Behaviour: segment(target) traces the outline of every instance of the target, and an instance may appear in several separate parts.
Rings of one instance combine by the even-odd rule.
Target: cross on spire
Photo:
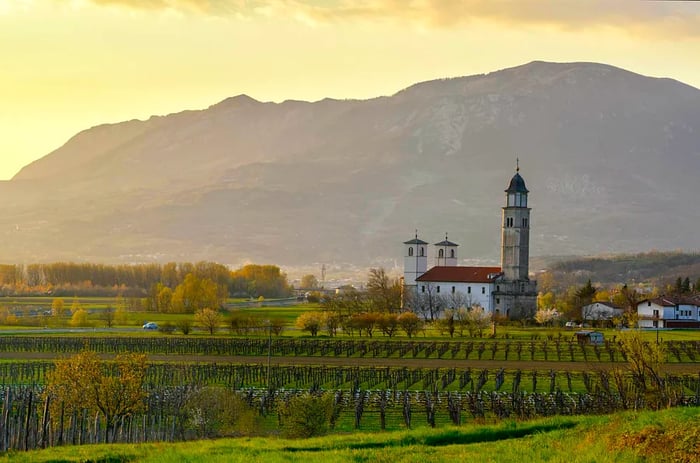
[[[519,172],[519,159],[520,158],[516,157],[516,172]]]

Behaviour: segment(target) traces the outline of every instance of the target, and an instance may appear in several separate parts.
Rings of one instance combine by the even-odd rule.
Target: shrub
[[[395,334],[399,327],[398,317],[396,314],[389,313],[383,314],[378,318],[378,325],[383,334],[391,338]]]
[[[270,329],[272,334],[276,336],[281,336],[285,326],[285,320],[281,318],[272,318],[270,321]]]
[[[421,329],[422,323],[420,319],[417,315],[412,312],[404,312],[398,316],[398,322],[401,328],[406,334],[410,338],[417,333]]]
[[[228,326],[232,334],[242,336],[257,332],[267,334],[267,328],[268,328],[263,319],[245,314],[237,310],[232,312],[228,321]],[[281,328],[274,323],[277,323],[271,321],[273,333],[277,333],[275,330]],[[281,329],[280,330],[279,329],[281,335]]]
[[[316,336],[318,332],[322,326],[324,314],[320,312],[314,312],[304,312],[296,319],[295,326],[300,329],[304,331],[308,331],[312,336]]]
[[[177,328],[183,335],[187,335],[191,332],[192,328],[192,322],[188,319],[181,319],[176,323]]]
[[[194,433],[197,438],[248,436],[261,434],[256,411],[252,408],[239,396],[231,390],[220,387],[205,387],[192,393],[188,398],[185,404],[184,410],[187,417],[187,430]]]
[[[363,330],[370,339],[373,335],[374,330],[377,326],[381,318],[380,314],[372,312],[365,312],[361,313],[353,314],[351,317],[353,325],[357,328],[361,337]]]
[[[334,403],[332,394],[314,395],[308,392],[301,395],[291,397],[288,401],[282,402],[279,406],[279,413],[281,421],[283,436],[290,438],[305,438],[327,434],[333,414]]]
[[[6,308],[4,307],[0,309],[0,324],[5,325],[18,325],[18,318],[13,314]]]
[[[80,308],[74,312],[71,318],[70,325],[74,327],[85,327],[89,326],[88,317],[88,313],[84,309]]]
[[[172,334],[175,330],[176,326],[169,322],[166,322],[158,326],[158,331],[162,333],[168,334]]]

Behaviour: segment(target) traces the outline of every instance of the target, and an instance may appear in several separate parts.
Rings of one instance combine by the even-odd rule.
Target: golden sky
[[[536,60],[602,62],[647,75],[670,77],[700,88],[700,2],[619,0],[31,0],[0,0],[0,179],[9,179],[24,165],[51,152],[81,130],[100,124],[206,107],[241,92],[263,101],[281,101],[286,99],[361,98],[392,94],[411,84],[424,80],[488,72]]]

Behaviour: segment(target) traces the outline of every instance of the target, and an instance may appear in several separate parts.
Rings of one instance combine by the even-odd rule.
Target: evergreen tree
[[[681,277],[679,276],[676,281],[675,285],[674,292],[676,295],[679,295],[683,293],[683,282]]]
[[[682,293],[685,294],[689,294],[691,291],[690,282],[689,277],[687,277],[683,280],[682,289]]]

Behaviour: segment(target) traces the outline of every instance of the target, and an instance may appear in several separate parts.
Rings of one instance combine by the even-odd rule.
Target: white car
[[[146,322],[142,327],[143,329],[148,330],[156,330],[158,329],[158,325],[156,323],[152,322]]]

